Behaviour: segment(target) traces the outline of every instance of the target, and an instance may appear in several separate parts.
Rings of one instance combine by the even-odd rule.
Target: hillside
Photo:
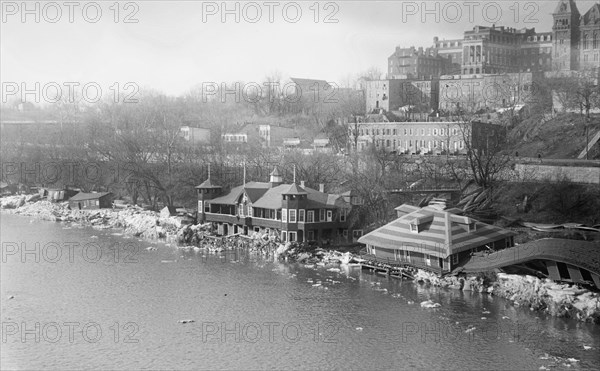
[[[586,134],[583,120],[579,114],[567,113],[559,114],[552,118],[545,119],[538,116],[526,118],[508,131],[508,140],[513,153],[518,152],[521,157],[537,157],[539,153],[543,158],[576,158],[585,147],[586,143]],[[594,134],[600,130],[600,115],[592,115],[589,136],[591,139]],[[600,159],[600,151],[597,144],[590,153],[590,158]]]

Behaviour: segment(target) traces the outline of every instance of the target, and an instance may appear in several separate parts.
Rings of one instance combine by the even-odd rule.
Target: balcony
[[[266,228],[270,228],[281,229],[282,225],[282,224],[281,220],[268,219],[255,217],[253,218],[249,218],[252,219],[252,225],[254,226]]]
[[[205,213],[207,222],[218,222],[234,224],[240,224],[242,219],[245,219],[243,218],[239,218],[239,217],[235,215],[223,214],[209,213]]]

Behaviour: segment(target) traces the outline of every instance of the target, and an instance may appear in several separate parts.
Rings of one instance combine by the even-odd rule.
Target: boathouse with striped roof
[[[361,237],[358,242],[366,245],[363,256],[378,261],[400,266],[411,266],[428,270],[441,274],[449,273],[455,268],[469,260],[472,255],[484,251],[491,252],[513,246],[515,233],[474,219],[460,214],[460,210],[456,209],[443,210],[430,206],[421,208],[405,204],[396,208],[398,215],[397,219]]]

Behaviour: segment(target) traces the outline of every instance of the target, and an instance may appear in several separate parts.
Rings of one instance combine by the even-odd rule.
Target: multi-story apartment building
[[[420,46],[417,50],[414,46],[409,48],[405,48],[397,47],[394,53],[388,59],[388,77],[391,79],[430,79],[446,73],[450,70],[451,61],[440,54],[439,56],[436,48],[430,48],[424,49]]]
[[[392,122],[362,123],[358,124],[357,141],[358,150],[364,150],[371,146],[382,150],[404,154],[466,154],[469,148],[485,150],[502,141],[504,137],[504,130],[501,126],[480,122],[442,122],[430,121],[428,122]],[[353,146],[354,144],[353,132],[349,132]]]
[[[433,44],[432,48],[437,51],[438,55],[447,59],[448,63],[445,74],[461,74],[462,56],[462,51],[463,39],[440,40],[439,37],[434,37]]]
[[[371,112],[376,109],[380,108],[390,112],[398,111],[405,107],[409,107],[416,112],[423,112],[427,113],[438,108],[438,80],[395,79],[389,80],[383,80],[365,81],[365,88],[366,92],[365,96],[367,112]]]
[[[480,110],[495,110],[502,108],[535,103],[542,99],[541,92],[537,83],[542,77],[542,73],[519,73],[491,74],[443,76],[440,81],[439,94],[439,109],[450,113],[460,111],[474,112]]]
[[[279,235],[282,241],[295,241],[300,242],[317,240],[321,241],[326,240],[344,242],[350,242],[363,234],[361,230],[352,231],[349,218],[353,205],[357,204],[357,199],[351,193],[337,194],[326,193],[323,186],[316,190],[306,186],[304,182],[287,184],[283,182],[283,178],[277,168],[270,174],[270,182],[250,182],[236,186],[226,192],[221,186],[213,184],[209,178],[197,187],[199,221],[216,223],[218,234],[223,235],[241,234],[249,235],[255,232],[275,234]]]

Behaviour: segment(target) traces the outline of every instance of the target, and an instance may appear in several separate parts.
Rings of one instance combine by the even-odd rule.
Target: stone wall
[[[515,164],[514,173],[520,180],[527,181],[568,181],[581,184],[600,184],[600,167],[580,167],[560,166],[537,164]]]

